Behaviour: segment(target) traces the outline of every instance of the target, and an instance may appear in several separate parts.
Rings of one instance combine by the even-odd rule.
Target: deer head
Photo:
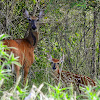
[[[31,27],[33,30],[37,29],[36,24],[43,16],[44,14],[43,15],[43,10],[40,10],[39,16],[38,17],[32,16],[30,16],[28,11],[26,9],[25,12],[25,16],[29,21],[29,23]]]
[[[49,61],[50,61],[52,65],[52,69],[54,70],[58,68],[59,68],[59,64],[63,62],[64,60],[62,56],[60,59],[60,60],[54,58],[53,59],[51,55],[47,54],[47,57]]]

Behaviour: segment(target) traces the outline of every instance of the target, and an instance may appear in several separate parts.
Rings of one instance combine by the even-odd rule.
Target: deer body
[[[38,39],[38,35],[39,35],[37,31],[36,32],[36,28],[37,28],[35,23],[36,19],[36,17],[29,17],[27,10],[26,13],[25,12],[27,19],[28,17],[29,23],[29,34],[26,38],[22,39],[18,39],[12,40],[13,39],[7,40],[3,40],[5,46],[6,45],[9,47],[15,47],[16,49],[11,48],[10,51],[11,52],[13,52],[16,58],[17,55],[19,57],[18,62],[23,66],[24,74],[24,83],[26,83],[26,79],[28,74],[29,69],[33,63],[34,61],[34,50],[37,45]],[[14,65],[14,67],[16,74],[16,78],[18,79],[20,72],[20,67],[16,65]]]
[[[28,71],[34,60],[34,47],[31,46],[29,42],[25,39],[21,39],[23,40],[5,40],[3,41],[5,46],[6,45],[9,47],[14,47],[17,49],[10,49],[10,52],[13,52],[15,56],[19,56],[18,62],[24,67],[24,77],[26,82],[26,76],[27,78]],[[20,67],[16,65],[15,64],[15,69],[17,77],[18,79],[19,75]]]
[[[75,74],[74,74],[70,72],[64,71],[62,69],[61,74],[61,78],[62,82],[64,82],[67,86],[71,84],[71,83],[78,86],[79,88],[79,86],[84,87],[89,85],[94,86],[96,86],[95,82],[90,78],[86,76]],[[57,82],[58,80],[57,84],[59,81],[58,82],[60,75],[60,71],[58,70],[57,72],[53,72],[55,73],[53,74],[57,76]]]
[[[84,87],[90,85],[93,87],[94,86],[96,86],[96,83],[94,82],[95,81],[90,78],[86,76],[82,75],[74,74],[70,72],[62,70],[59,69],[59,63],[61,63],[61,61],[57,59],[55,59],[50,56],[49,55],[49,59],[48,59],[51,63],[52,61],[53,68],[52,66],[54,79],[57,85],[59,83],[59,79],[62,79],[60,80],[63,84],[64,83],[65,86],[63,87],[66,87],[70,85],[72,83],[75,89],[79,91],[80,91],[79,86]]]

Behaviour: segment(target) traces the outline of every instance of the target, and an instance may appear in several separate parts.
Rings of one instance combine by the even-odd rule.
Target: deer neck
[[[37,46],[38,38],[38,32],[32,29],[30,29],[29,32],[29,34],[26,38],[34,48]]]
[[[57,66],[56,65],[55,74],[59,74],[59,66]]]

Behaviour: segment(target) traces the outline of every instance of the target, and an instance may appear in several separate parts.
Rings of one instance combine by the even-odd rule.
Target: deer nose
[[[36,26],[34,25],[32,25],[32,29],[35,30],[36,28]]]
[[[54,66],[52,68],[54,71],[56,68],[56,64],[54,62]]]

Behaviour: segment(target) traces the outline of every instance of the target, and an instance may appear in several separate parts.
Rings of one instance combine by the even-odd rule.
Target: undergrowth
[[[11,75],[13,75],[9,72],[11,72],[11,64],[16,64],[20,66],[20,65],[17,61],[18,57],[14,57],[14,54],[13,53],[9,54],[6,53],[8,52],[4,51],[10,49],[6,46],[2,44],[4,43],[1,41],[0,42],[0,63],[1,61],[0,66],[0,99],[3,100],[83,100],[85,98],[87,100],[100,100],[100,80],[97,80],[97,85],[96,87],[92,87],[88,86],[85,88],[81,88],[81,90],[85,93],[83,94],[79,94],[75,91],[73,90],[73,86],[68,87],[64,88],[61,88],[60,83],[58,86],[54,86],[45,82],[44,82],[37,87],[38,86],[34,85],[34,82],[30,90],[28,90],[28,81],[26,84],[24,88],[22,88],[19,84],[21,79],[21,75],[19,78],[17,82],[15,83],[14,84],[12,78],[11,80]],[[5,38],[9,36],[2,34],[4,35],[0,35],[0,40],[4,39]],[[41,90],[45,87],[47,91],[46,93],[45,93]],[[7,66],[7,69],[4,69],[4,66]],[[4,59],[6,60],[1,60]],[[9,81],[9,85],[8,83]]]

